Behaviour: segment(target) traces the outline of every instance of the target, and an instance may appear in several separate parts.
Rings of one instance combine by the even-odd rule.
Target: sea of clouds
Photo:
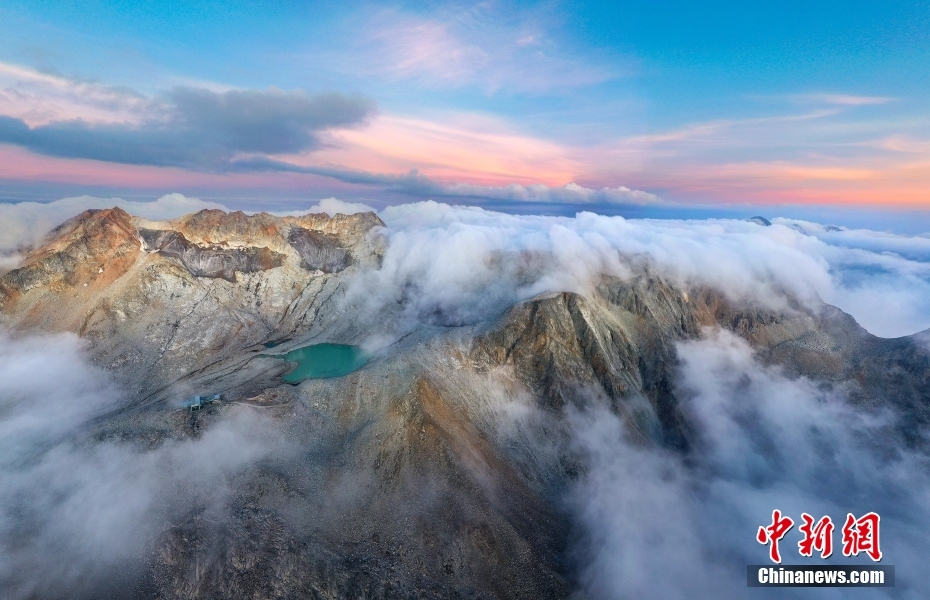
[[[633,443],[623,423],[604,407],[572,412],[573,445],[588,458],[588,471],[572,492],[571,504],[586,527],[577,548],[582,583],[592,598],[662,598],[671,600],[695,598],[923,598],[930,587],[930,575],[922,564],[930,549],[930,458],[903,446],[891,430],[892,415],[886,412],[865,412],[848,404],[839,391],[826,389],[809,380],[788,378],[776,367],[761,365],[745,341],[723,330],[679,345],[678,394],[698,441],[687,457]],[[873,510],[881,516],[882,564],[895,564],[897,581],[894,589],[792,588],[746,590],[746,565],[769,563],[767,547],[754,540],[758,527],[770,525],[773,508],[792,518],[796,524],[779,545],[784,564],[870,564],[868,557],[843,557],[841,529],[848,512],[858,517]],[[835,524],[833,557],[800,557],[798,549],[802,511],[818,519],[828,514]]]
[[[930,586],[921,558],[930,555],[930,477],[927,457],[899,444],[890,426],[892,415],[850,407],[842,393],[759,363],[746,343],[727,332],[708,332],[703,339],[680,344],[676,392],[697,435],[693,450],[687,457],[632,442],[622,421],[597,403],[568,411],[569,449],[584,457],[588,468],[566,498],[582,531],[573,551],[580,583],[592,598],[746,598],[745,565],[764,562],[766,550],[755,541],[755,533],[777,507],[799,522],[800,512],[832,516],[839,528],[846,513],[881,513],[883,550],[899,576],[895,590],[862,590],[862,597],[920,598]],[[508,215],[424,201],[380,211],[387,227],[376,232],[386,248],[381,268],[359,273],[346,298],[374,312],[398,306],[406,327],[469,324],[492,319],[515,302],[553,291],[589,292],[602,274],[627,277],[639,256],[673,282],[714,286],[733,298],[782,307],[789,295],[816,310],[822,300],[848,312],[873,334],[890,337],[913,334],[930,326],[930,237],[827,228],[815,223],[776,218],[770,227],[737,220],[631,220],[580,212],[575,218]],[[111,441],[93,443],[73,434],[83,423],[121,404],[122,392],[106,373],[89,364],[82,341],[71,335],[4,335],[0,336],[0,542],[0,582],[13,598],[56,596],[106,578],[117,581],[139,563],[158,531],[195,506],[222,505],[227,484],[279,450],[282,441],[265,418],[243,408],[196,439],[170,441],[150,450]],[[217,205],[173,194],[150,203],[78,198],[47,204],[0,205],[0,251],[10,253],[39,242],[49,229],[84,209],[119,205],[135,215],[162,219]],[[835,598],[858,597],[848,590],[782,589],[759,597]],[[327,198],[310,209],[328,212],[357,212],[367,207]],[[797,527],[784,540],[783,553],[796,563]],[[210,461],[191,461],[190,456],[211,456]],[[540,440],[540,454],[553,451]],[[836,550],[832,562],[845,562]]]
[[[548,292],[589,292],[602,274],[629,276],[631,261],[644,261],[675,283],[710,285],[736,300],[751,300],[773,308],[786,307],[788,294],[816,310],[822,301],[851,313],[869,332],[882,337],[905,336],[930,327],[930,236],[907,236],[862,230],[834,232],[819,224],[781,219],[768,227],[741,220],[634,220],[582,212],[574,217],[517,216],[492,212],[474,207],[455,207],[433,201],[388,207],[379,214],[388,226],[384,233],[388,241],[382,268],[361,278],[358,294],[370,296],[372,307],[402,304],[411,316],[442,315],[449,325],[479,322],[521,300]]]

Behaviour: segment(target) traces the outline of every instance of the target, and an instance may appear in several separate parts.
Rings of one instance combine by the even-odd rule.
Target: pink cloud
[[[584,170],[584,164],[572,156],[572,149],[557,143],[510,131],[501,121],[472,115],[453,116],[444,123],[419,119],[383,115],[373,120],[366,128],[330,132],[328,147],[313,154],[313,165],[340,165],[372,172],[404,172],[415,169],[434,179],[485,185],[530,184],[537,183],[558,186],[571,182],[576,175]]]
[[[844,94],[819,93],[821,94],[805,94],[792,96],[792,98],[798,101],[843,106],[861,106],[887,104],[896,100],[892,97],[874,96],[867,96]]]
[[[115,123],[120,122],[137,123],[151,114],[156,107],[152,100],[130,90],[88,82],[78,81],[64,77],[40,72],[13,64],[0,62],[0,115],[21,119],[31,126],[43,125],[53,121],[78,120],[94,123]]]
[[[424,75],[440,80],[461,84],[473,78],[477,71],[485,67],[490,59],[488,52],[475,45],[465,43],[450,31],[447,24],[435,21],[406,19],[388,26],[374,31],[372,38],[378,41],[386,52],[387,68],[396,75],[406,78]]]
[[[414,80],[429,87],[473,86],[491,93],[504,89],[538,91],[589,85],[612,79],[632,70],[629,66],[621,69],[573,54],[546,35],[547,23],[551,18],[545,9],[509,10],[496,3],[481,3],[464,7],[446,7],[429,17],[397,10],[378,11],[353,24],[351,34],[356,43],[346,51],[325,55],[326,63],[354,75],[365,74],[399,80]]]
[[[66,159],[37,155],[18,147],[0,144],[0,179],[27,181],[37,181],[163,190],[186,187],[247,188],[311,189],[324,183],[329,189],[338,188],[351,189],[352,186],[314,175],[282,172],[224,173],[207,173],[188,171],[180,168],[116,164],[84,159]]]

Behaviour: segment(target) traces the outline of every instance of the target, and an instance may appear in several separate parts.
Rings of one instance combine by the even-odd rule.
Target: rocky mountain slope
[[[680,405],[675,379],[677,341],[700,338],[705,328],[725,328],[748,340],[764,360],[827,385],[843,386],[862,405],[893,404],[904,409],[896,429],[915,446],[930,419],[930,346],[922,336],[889,340],[872,337],[849,316],[825,304],[816,311],[796,304],[780,311],[731,302],[722,291],[696,285],[684,290],[643,267],[627,280],[605,277],[590,294],[562,293],[540,295],[479,323],[452,327],[424,324],[377,351],[365,368],[342,378],[283,383],[289,363],[267,356],[315,342],[358,343],[396,331],[391,307],[370,314],[354,304],[347,287],[358,272],[379,267],[383,246],[376,214],[284,217],[205,211],[168,222],[148,222],[116,209],[84,212],[55,230],[47,243],[0,279],[0,323],[16,332],[72,331],[88,341],[93,360],[114,374],[126,391],[125,402],[75,433],[88,444],[110,441],[149,448],[205,434],[247,404],[271,418],[283,447],[233,480],[219,518],[208,501],[186,505],[152,542],[147,561],[114,594],[172,598],[567,598],[576,588],[571,542],[577,531],[562,501],[564,490],[586,465],[562,440],[564,412],[601,399],[623,418],[640,442],[687,454],[695,436]],[[225,400],[195,416],[175,408],[180,397],[222,391]],[[544,416],[536,429],[510,428],[507,413],[520,405]],[[103,589],[98,581],[80,592],[92,597]],[[551,440],[541,451],[536,434]],[[75,593],[51,588],[50,597]]]
[[[144,221],[117,209],[85,212],[54,230],[50,243],[30,254],[21,266],[0,279],[0,308],[5,322],[16,328],[39,328],[46,331],[73,331],[92,341],[95,360],[119,375],[135,394],[148,395],[214,363],[240,355],[243,349],[283,337],[307,332],[330,316],[312,318],[340,289],[340,279],[333,275],[377,262],[377,252],[369,248],[365,233],[382,223],[374,214],[328,217],[314,214],[298,218],[205,211],[168,223]]]

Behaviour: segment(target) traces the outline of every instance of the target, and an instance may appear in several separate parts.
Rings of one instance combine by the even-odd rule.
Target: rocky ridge
[[[22,265],[0,277],[0,322],[16,329],[38,328],[47,331],[73,331],[92,341],[95,361],[114,372],[137,394],[145,395],[185,375],[264,342],[304,332],[317,324],[310,316],[340,291],[342,284],[334,273],[375,263],[378,259],[376,247],[369,248],[368,231],[384,224],[373,213],[345,216],[307,215],[299,218],[204,211],[169,222],[154,222],[132,217],[118,208],[86,212],[55,229],[49,243],[28,255]]]

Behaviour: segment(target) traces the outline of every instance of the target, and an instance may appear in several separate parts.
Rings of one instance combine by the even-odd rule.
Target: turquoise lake
[[[325,343],[306,346],[289,352],[282,357],[285,361],[298,363],[297,368],[283,377],[284,382],[297,383],[306,379],[315,379],[341,377],[359,369],[367,363],[368,357],[358,346]]]

